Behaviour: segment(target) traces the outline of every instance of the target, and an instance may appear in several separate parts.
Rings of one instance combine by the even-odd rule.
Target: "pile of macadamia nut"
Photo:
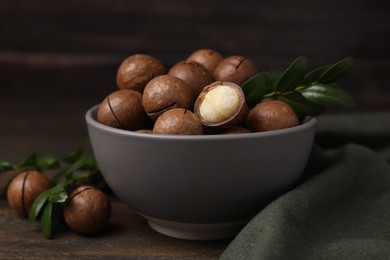
[[[298,118],[292,109],[286,104],[280,101],[272,101],[262,102],[250,110],[245,101],[245,97],[240,85],[259,72],[253,62],[243,56],[235,55],[224,58],[220,53],[210,49],[201,49],[189,55],[187,59],[176,64],[168,71],[159,60],[151,56],[143,54],[131,55],[122,62],[118,70],[116,81],[119,89],[105,98],[98,110],[97,121],[108,126],[127,130],[147,133],[160,134],[187,135],[218,134],[233,134],[266,131],[286,128],[298,125]]]

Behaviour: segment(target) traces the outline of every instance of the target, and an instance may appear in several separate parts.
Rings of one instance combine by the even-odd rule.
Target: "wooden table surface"
[[[105,259],[118,259],[122,258],[133,259],[217,259],[229,242],[228,240],[210,241],[188,241],[167,237],[156,232],[149,227],[146,221],[116,199],[112,197],[112,215],[109,224],[99,235],[91,236],[84,236],[76,234],[62,223],[58,224],[55,229],[55,236],[51,239],[44,238],[40,230],[39,222],[31,223],[27,220],[19,217],[9,208],[7,202],[4,198],[0,200],[0,259]]]

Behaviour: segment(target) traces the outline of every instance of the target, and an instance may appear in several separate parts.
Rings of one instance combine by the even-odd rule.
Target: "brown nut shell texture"
[[[174,108],[178,108],[191,109],[194,103],[194,95],[190,87],[182,80],[173,76],[169,75],[162,75],[155,78],[149,82],[145,88],[142,99],[143,106],[147,114],[152,120],[156,120],[162,113],[170,109]]]
[[[222,130],[220,134],[242,134],[251,133],[251,131],[246,128],[239,126],[233,126],[233,127],[226,129]]]
[[[218,65],[215,69],[213,75],[214,79],[218,81],[226,81],[235,83],[240,85],[253,76],[257,73],[257,69],[253,62],[246,58],[242,56],[238,55],[234,55],[226,58],[221,62]]]
[[[156,121],[153,130],[153,134],[161,134],[182,135],[203,135],[203,128],[199,120],[196,115],[192,112],[186,109],[180,108],[174,108],[176,109],[171,109],[163,113]]]
[[[182,61],[173,66],[170,70],[168,74],[176,77],[181,79],[188,84],[191,88],[195,96],[198,96],[205,86],[211,84],[214,80],[211,74],[207,71],[205,67],[197,62],[189,61]]]
[[[223,128],[227,128],[238,125],[244,125],[248,111],[248,107],[245,101],[245,97],[241,87],[234,83],[230,82],[214,82],[204,88],[202,92],[198,97],[195,103],[194,110],[195,113],[198,117],[203,125],[208,127]]]
[[[142,93],[144,88],[149,81],[153,78],[159,75],[165,74],[166,70],[160,61],[153,57],[149,55],[141,54],[136,54],[128,57],[122,62],[117,72],[116,81],[119,89],[131,89]]]
[[[109,199],[102,191],[95,188],[95,187],[84,185],[86,186],[80,186],[71,193],[64,209],[64,217],[65,221],[70,228],[81,234],[92,234],[97,232],[106,226],[109,221],[111,214],[111,204]]]
[[[7,192],[7,196],[8,202],[11,208],[15,210],[20,216],[27,216],[32,205],[34,201],[38,196],[42,192],[51,187],[51,181],[44,175],[36,171],[27,171],[19,174],[11,181],[8,187]]]
[[[146,127],[148,118],[144,110],[142,103],[142,94],[136,91],[132,90],[119,90],[112,93],[104,99],[98,110],[97,115],[97,119],[100,123],[116,128],[133,131],[141,129]]]
[[[273,101],[269,101],[263,102],[255,106],[249,113],[247,119],[247,128],[254,132],[270,131],[275,130],[287,128],[295,126],[299,124],[298,118],[297,116],[290,106],[281,101],[275,100]]]
[[[188,57],[186,61],[193,61],[203,65],[210,74],[211,75],[213,75],[213,73],[218,64],[224,59],[222,55],[216,51],[212,49],[201,49],[194,52]]]

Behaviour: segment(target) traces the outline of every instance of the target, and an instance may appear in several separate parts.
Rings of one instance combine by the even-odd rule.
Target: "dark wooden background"
[[[155,0],[72,0],[65,1],[43,0],[0,0],[0,157],[18,158],[30,151],[63,153],[81,144],[86,137],[84,114],[86,109],[99,102],[109,93],[116,89],[115,82],[116,69],[124,58],[133,53],[145,53],[157,56],[168,68],[198,48],[214,48],[225,55],[242,54],[253,60],[260,69],[268,70],[275,67],[287,65],[300,55],[307,56],[313,67],[335,62],[347,56],[353,57],[356,61],[352,71],[340,84],[353,95],[358,104],[356,110],[382,110],[390,108],[390,1],[384,0],[315,0],[282,1],[218,0],[165,1]],[[52,142],[41,142],[48,139]]]

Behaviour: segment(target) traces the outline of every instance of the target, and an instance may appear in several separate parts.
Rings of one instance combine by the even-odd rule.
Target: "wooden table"
[[[0,259],[26,258],[31,259],[102,259],[111,258],[152,259],[217,259],[229,243],[229,240],[215,241],[185,241],[161,235],[150,228],[145,220],[137,215],[130,209],[112,196],[112,216],[109,224],[102,234],[95,236],[82,236],[75,233],[63,224],[59,224],[55,230],[55,237],[49,240],[44,237],[40,230],[39,222],[31,223],[26,219],[19,218],[8,206],[6,199],[3,196],[0,200]],[[75,97],[48,96],[43,93],[35,95],[31,98],[27,95],[16,95],[0,96],[0,159],[6,159],[16,162],[25,156],[33,152],[43,155],[48,153],[60,156],[78,147],[82,147],[88,151],[89,147],[85,142],[88,137],[84,120],[84,114],[87,109],[98,102],[102,97],[74,96]]]
[[[73,232],[62,223],[56,225],[54,239],[45,239],[40,230],[39,222],[31,223],[26,219],[18,217],[9,207],[6,201],[3,197],[0,201],[0,259],[95,259],[118,259],[122,258],[133,259],[217,259],[230,241],[225,240],[215,241],[185,241],[160,235],[149,227],[146,221],[116,199],[112,197],[112,216],[108,226],[99,235],[91,236],[82,236]]]

